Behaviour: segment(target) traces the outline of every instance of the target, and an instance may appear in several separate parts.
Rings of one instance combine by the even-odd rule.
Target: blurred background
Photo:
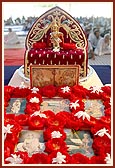
[[[8,32],[8,28],[10,27],[19,35],[26,35],[28,31],[31,27],[35,20],[42,14],[53,7],[58,6],[65,10],[67,12],[73,17],[78,20],[84,30],[85,28],[85,26],[91,25],[92,27],[97,26],[101,28],[101,32],[103,36],[105,31],[112,29],[111,28],[112,6],[112,3],[110,2],[3,2],[2,5],[3,12],[2,14],[4,29],[4,34],[5,36]]]

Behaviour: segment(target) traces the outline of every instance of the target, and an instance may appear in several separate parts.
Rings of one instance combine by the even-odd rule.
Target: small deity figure
[[[58,52],[60,51],[60,43],[62,42],[63,34],[64,33],[59,32],[59,28],[56,22],[57,21],[54,21],[52,26],[51,28],[50,39],[52,44],[53,42],[53,51]]]
[[[86,155],[88,156],[92,156],[93,155],[93,151],[92,146],[93,141],[86,132],[83,136],[82,143],[82,145],[81,145],[84,150]]]

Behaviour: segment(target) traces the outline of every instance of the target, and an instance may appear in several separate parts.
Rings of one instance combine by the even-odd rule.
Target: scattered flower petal
[[[111,164],[111,160],[110,155],[108,152],[107,155],[105,158],[105,160],[107,164]]]
[[[78,102],[80,101],[78,100],[76,101],[74,102],[76,103],[70,103],[70,108],[74,108],[75,110],[77,109],[75,108],[80,106]]]
[[[45,114],[44,114],[39,111],[35,111],[31,116],[40,116],[42,118],[47,118]]]
[[[32,93],[36,93],[40,90],[38,88],[34,87],[31,89]]]
[[[70,87],[67,86],[60,89],[64,90],[63,91],[63,93],[68,92],[70,91]]]
[[[52,163],[61,164],[62,162],[66,163],[66,160],[63,160],[67,157],[64,155],[61,154],[63,153],[57,152],[57,154],[56,158],[53,158]]]
[[[91,93],[96,93],[94,92],[100,93],[98,92],[103,92],[100,87],[96,86],[94,86],[88,90],[92,90]],[[93,87],[93,91],[92,89]]]
[[[31,98],[30,101],[32,103],[39,103],[39,98],[35,97],[33,98]]]
[[[12,157],[9,157],[4,160],[11,162],[9,163],[13,164],[20,164],[24,161],[20,158],[20,155],[17,156],[16,154],[11,154]]]
[[[77,116],[78,118],[82,117],[83,119],[83,121],[86,117],[89,122],[90,120],[90,114],[89,116],[86,112],[82,111],[77,112],[74,116]]]
[[[58,131],[53,131],[51,134],[52,138],[59,138],[63,135]]]
[[[111,137],[109,133],[106,132],[109,131],[105,129],[107,128],[102,128],[104,129],[100,129],[100,130],[96,132],[97,133],[93,135],[100,135],[98,136],[103,137],[105,135],[109,136],[107,137],[111,139]]]

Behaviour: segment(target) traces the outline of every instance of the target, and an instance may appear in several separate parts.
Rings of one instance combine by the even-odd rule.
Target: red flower
[[[106,164],[105,159],[106,158],[102,155],[98,156],[94,156],[90,158],[90,164]]]
[[[110,116],[102,116],[99,121],[103,123],[101,124],[107,124],[110,128],[111,126],[111,120]]]
[[[80,125],[79,119],[75,119],[77,118],[73,116],[72,113],[67,112],[63,111],[56,114],[58,115],[55,116],[59,116],[63,117],[66,122],[65,125],[66,128],[71,128],[69,129],[73,128],[77,130],[79,129]]]
[[[97,124],[98,120],[95,118],[91,116],[90,115],[90,119],[89,121],[86,117],[83,121],[83,118],[81,116],[79,119],[79,123],[80,123],[82,128],[86,128],[87,129],[88,128],[89,129]]]
[[[33,43],[33,48],[35,49],[39,49],[44,48],[42,49],[46,48],[46,43],[44,42],[37,42]]]
[[[8,101],[4,99],[4,106],[5,110],[8,105]]]
[[[45,123],[45,119],[41,118],[39,117],[41,116],[31,116],[33,117],[30,116],[28,121],[29,127],[29,129],[35,130],[39,130],[43,129]]]
[[[12,143],[10,144],[15,144],[13,145],[17,144],[18,140],[18,133],[7,133],[5,141],[8,141]]]
[[[37,103],[32,103],[30,102],[26,104],[26,108],[25,108],[24,112],[28,114],[32,114],[36,111],[39,111],[40,109],[40,105]]]
[[[56,87],[52,85],[49,85],[42,88],[42,95],[46,97],[52,98],[52,97],[56,96]]]
[[[11,95],[14,89],[14,87],[10,86],[4,86],[4,95],[8,94]]]
[[[12,143],[11,138],[8,142],[8,140],[5,140],[4,145],[4,158],[7,158],[8,157],[14,152],[15,144]]]
[[[43,112],[42,113],[46,115],[46,117],[45,126],[48,127],[48,120],[55,117],[55,113],[49,110]]]
[[[68,98],[70,98],[72,94],[71,89],[71,87],[65,86],[60,86],[62,87],[58,87],[58,92],[57,92],[59,97]],[[68,89],[63,89],[66,88]],[[66,90],[67,90],[67,91],[66,92]]]
[[[51,118],[55,116],[55,113],[49,110],[47,110],[42,113],[45,114],[47,118],[47,119]]]
[[[61,134],[60,137],[61,139],[65,140],[66,139],[66,135],[63,129],[62,128],[54,127],[50,127],[44,131],[44,140],[46,140],[53,139],[52,134],[54,131],[55,131]],[[57,140],[58,140],[58,139],[57,138]]]
[[[72,93],[77,97],[82,98],[86,98],[87,96],[88,90],[82,86],[78,85],[74,85],[72,88]]]
[[[111,96],[111,87],[109,86],[105,86],[101,88],[104,92],[105,93],[109,96]]]
[[[8,103],[10,99],[10,94],[8,93],[9,94],[5,94],[4,99],[4,107],[7,107],[8,105]]]
[[[41,153],[35,153],[37,154],[33,154],[29,161],[29,164],[49,164],[49,158],[47,154]]]
[[[109,101],[104,101],[103,104],[105,107],[105,109],[110,108],[111,108],[110,99],[107,100]]]
[[[28,125],[28,117],[30,116],[23,114],[22,114],[15,116],[15,118],[16,122],[22,126],[24,126]]]
[[[75,153],[77,154],[73,154],[71,157],[71,164],[89,164],[89,158],[86,156],[80,153]]]
[[[15,132],[15,134],[20,132],[22,128],[15,120],[7,120],[5,117],[4,126],[8,127],[6,126],[9,124],[13,126],[10,130],[14,135]]]
[[[63,117],[55,115],[54,117],[48,119],[47,122],[48,126],[62,127],[64,127],[66,123],[66,119],[63,118]]]
[[[111,114],[111,108],[107,108],[107,110],[106,108],[104,112],[106,116],[110,116]]]
[[[6,114],[4,120],[6,122],[8,122],[12,120],[16,120],[13,118],[15,118],[15,114]]]
[[[65,142],[60,138],[58,140],[56,139],[52,139],[46,142],[45,144],[46,148],[45,151],[49,153],[53,152],[54,151],[62,150],[63,151],[67,151],[67,146]]]
[[[111,153],[111,140],[106,136],[102,136],[104,137],[97,137],[93,139],[93,143],[92,146],[95,151],[95,154],[100,155],[101,155],[105,153]]]
[[[28,96],[31,92],[32,91],[28,88],[21,88],[18,87],[14,88],[12,97],[18,98],[16,97],[24,98]]]

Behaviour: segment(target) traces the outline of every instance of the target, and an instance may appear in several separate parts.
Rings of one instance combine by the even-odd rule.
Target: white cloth
[[[107,54],[111,54],[111,48],[109,44],[107,42],[106,44],[104,38],[101,38],[98,43],[96,49],[95,47],[94,53],[99,56],[101,56]]]
[[[84,80],[79,82],[79,84],[88,89],[91,87],[89,86],[96,86],[96,85],[100,87],[104,86],[103,85],[95,70],[92,68],[93,72],[92,70],[92,74],[87,78],[89,79]],[[25,86],[28,87],[30,87],[30,81],[25,80],[21,75],[20,76],[19,70],[18,68],[14,73],[8,85],[16,87],[18,87],[21,83],[23,81]]]
[[[88,39],[88,58],[91,59],[89,58],[94,58],[94,55],[93,48],[90,41]]]
[[[94,34],[95,33],[90,33],[88,39],[90,42],[93,48],[96,48],[97,45],[99,40],[101,39],[101,37],[100,35],[98,39]]]
[[[6,35],[5,35],[4,39],[4,43],[7,44],[15,44],[19,42],[19,39],[16,33],[17,32],[10,32]]]
[[[90,41],[88,39],[88,55],[92,49],[93,51],[93,48]]]

